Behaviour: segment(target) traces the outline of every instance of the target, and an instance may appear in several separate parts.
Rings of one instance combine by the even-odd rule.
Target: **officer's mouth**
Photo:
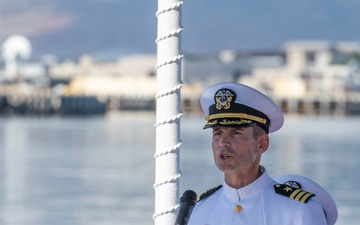
[[[220,159],[225,160],[226,160],[232,157],[231,155],[225,153],[221,153],[219,157]]]

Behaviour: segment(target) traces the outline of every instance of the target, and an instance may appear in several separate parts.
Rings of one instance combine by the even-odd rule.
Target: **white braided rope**
[[[181,142],[177,144],[171,148],[165,151],[163,151],[159,153],[154,154],[154,156],[153,156],[155,159],[163,155],[176,152],[179,148],[180,150],[180,148],[182,144],[182,142]]]
[[[166,124],[177,121],[178,120],[182,117],[182,113],[180,113],[175,116],[171,118],[166,119],[155,124],[154,126],[156,127]]]
[[[180,7],[183,3],[183,1],[181,1],[167,8],[164,8],[157,11],[155,15],[158,17],[159,15],[172,10],[180,8]]]
[[[183,57],[182,53],[181,55],[179,55],[173,58],[163,62],[157,65],[156,68],[159,69],[159,68],[169,64],[174,63],[182,59]]]
[[[183,28],[179,28],[170,33],[162,36],[162,37],[157,38],[155,41],[155,43],[157,43],[168,38],[176,35],[181,33],[183,30]]]
[[[184,2],[180,0],[158,0],[158,5],[159,9],[156,13],[158,20],[158,36],[155,41],[158,46],[158,62],[156,66],[158,82],[158,92],[155,97],[157,101],[157,120],[155,125],[157,138],[156,147],[156,152],[154,156],[156,163],[156,180],[153,186],[155,190],[155,212],[153,216],[156,225],[173,224],[175,219],[175,212],[179,206],[178,201],[179,180],[181,176],[181,172],[179,168],[179,150],[182,144],[179,133],[179,124],[182,114],[179,107],[181,104],[180,95],[180,91],[182,84],[180,77],[181,63],[183,56],[180,52],[180,35],[183,30],[180,24],[181,12],[180,8]]]
[[[163,97],[176,92],[176,91],[180,90],[180,89],[183,85],[184,84],[180,84],[171,89],[159,94],[155,95],[155,99],[157,99],[161,97]]]
[[[172,182],[177,180],[181,177],[181,173],[179,173],[173,177],[169,178],[169,179],[158,182],[153,185],[154,188],[156,188],[167,183]]]
[[[165,211],[159,213],[153,214],[153,218],[154,220],[159,217],[163,215],[164,215],[174,212],[179,208],[179,204],[177,204],[177,205],[166,210],[163,210]]]

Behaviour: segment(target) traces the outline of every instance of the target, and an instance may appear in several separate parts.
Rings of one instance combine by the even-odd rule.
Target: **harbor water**
[[[0,225],[147,225],[155,223],[152,219],[155,201],[153,185],[155,176],[155,162],[153,156],[155,152],[155,113],[118,113],[120,114],[92,117],[45,117],[41,118],[29,117],[0,117]],[[287,116],[284,127],[279,131],[270,135],[271,139],[270,149],[263,155],[262,162],[272,177],[288,174],[296,174],[306,176],[316,181],[328,190],[337,204],[339,213],[337,225],[354,225],[360,222],[360,178],[358,174],[360,170],[360,117],[305,117]],[[182,145],[180,153],[180,164],[182,175],[180,182],[180,194],[187,189],[191,189],[198,193],[222,183],[222,175],[214,165],[211,150],[211,130],[201,130],[205,120],[199,116],[184,116],[181,120],[181,135]]]

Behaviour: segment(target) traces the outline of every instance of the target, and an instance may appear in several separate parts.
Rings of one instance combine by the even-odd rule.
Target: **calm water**
[[[155,152],[155,117],[151,114],[126,114],[119,117],[65,118],[0,118],[0,177],[1,181],[0,210],[0,224],[7,225],[137,225],[153,224],[152,215],[154,211],[154,161],[153,156]],[[358,133],[360,126],[360,118],[294,118],[286,118],[286,123],[282,130],[271,135],[271,147],[264,155],[262,163],[273,177],[285,174],[297,174],[310,177],[326,188],[336,201],[339,209],[338,225],[354,225],[360,222],[360,181],[358,173],[360,169],[360,137]],[[199,194],[204,190],[222,182],[222,177],[213,164],[210,143],[210,130],[202,131],[203,119],[182,117],[181,136],[183,144],[181,151],[181,164],[182,176],[180,186],[181,193],[188,188],[194,190]]]

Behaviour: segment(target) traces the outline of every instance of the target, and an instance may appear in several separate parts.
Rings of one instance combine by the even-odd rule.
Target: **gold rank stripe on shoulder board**
[[[310,199],[316,195],[312,193],[305,191],[301,189],[295,188],[287,185],[281,184],[275,184],[274,187],[276,193],[282,195],[286,196],[292,199],[297,200],[304,203],[307,203],[309,199]]]
[[[219,185],[211,189],[206,190],[205,192],[198,196],[196,201],[199,201],[208,197],[212,194],[214,193],[222,187],[222,185]]]

